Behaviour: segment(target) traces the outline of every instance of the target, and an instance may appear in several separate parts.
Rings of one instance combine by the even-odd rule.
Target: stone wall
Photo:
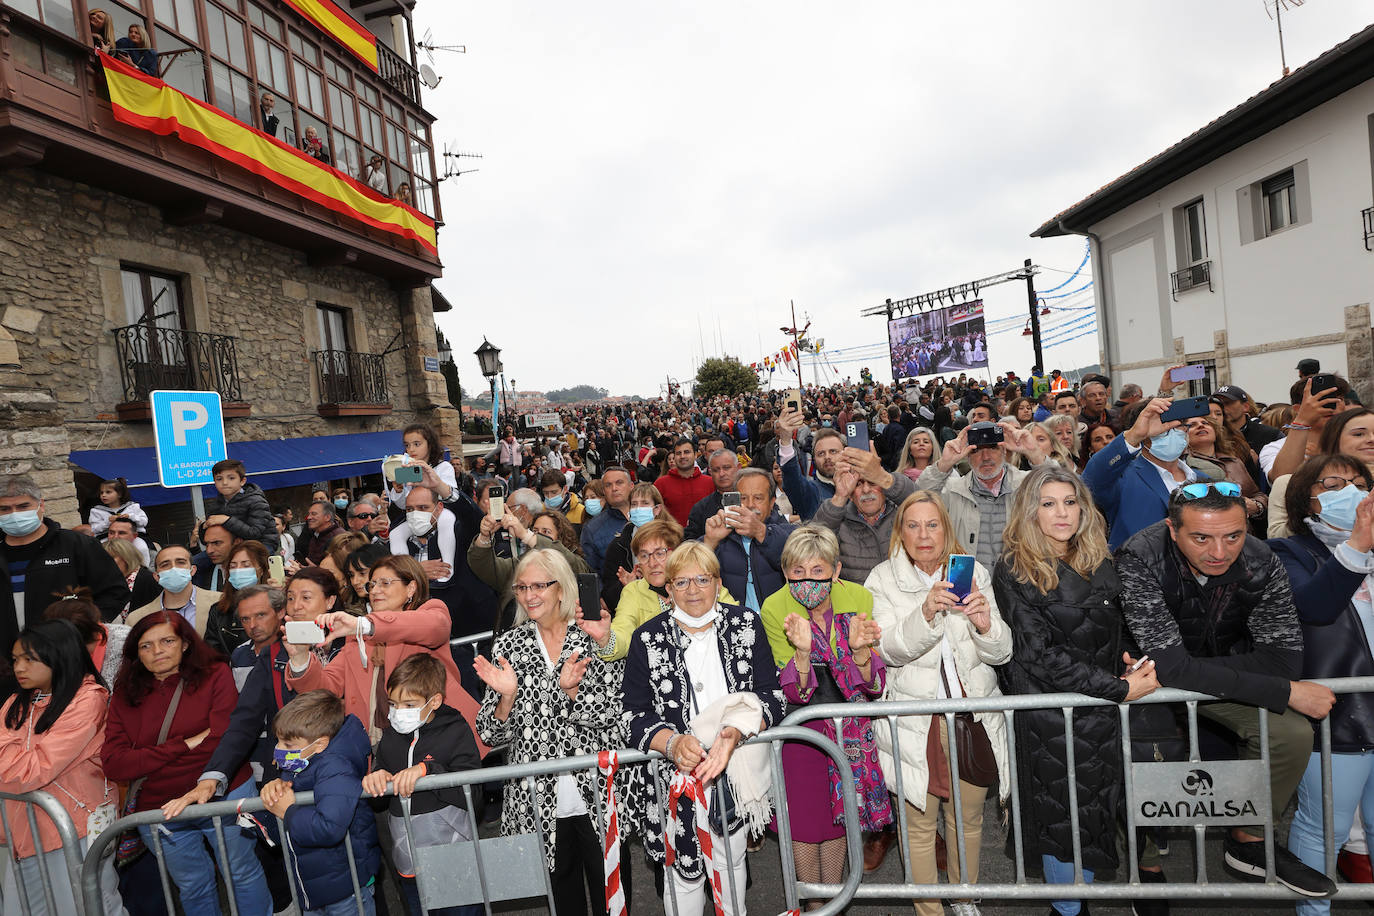
[[[151,423],[115,420],[122,389],[113,329],[130,323],[120,278],[121,265],[134,266],[180,276],[188,329],[235,336],[239,378],[251,416],[225,420],[230,441],[317,436],[400,428],[417,418],[450,426],[442,376],[421,370],[422,356],[437,354],[427,289],[396,291],[382,279],[349,267],[310,267],[303,254],[214,224],[182,227],[166,224],[157,208],[31,169],[0,172],[0,270],[0,472],[37,471],[49,496],[49,511],[65,524],[76,523],[74,489],[65,458],[69,450],[152,446]],[[317,415],[318,389],[311,352],[321,347],[316,311],[317,302],[346,309],[353,350],[374,354],[395,348],[384,362],[394,412],[382,416],[327,418]]]

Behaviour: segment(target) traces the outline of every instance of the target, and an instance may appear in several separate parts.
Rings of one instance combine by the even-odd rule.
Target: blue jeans
[[[358,916],[359,908],[354,896],[350,895],[342,900],[319,908],[304,911],[303,916]],[[363,916],[374,916],[375,912],[374,889],[375,881],[361,888],[362,908]]]
[[[1366,814],[1374,812],[1374,753],[1332,753],[1333,824],[1335,835],[1335,848],[1339,851],[1349,835],[1356,810],[1362,807]],[[1320,872],[1325,872],[1325,856],[1323,838],[1320,754],[1313,752],[1298,787],[1298,805],[1292,823],[1288,840],[1289,849],[1305,864]],[[1330,903],[1326,900],[1311,900],[1303,898],[1297,902],[1297,913],[1303,916],[1330,913]]]
[[[221,821],[233,891],[240,916],[269,916],[273,911],[272,898],[255,851],[255,839],[242,831],[232,816],[169,822],[138,828],[146,846],[154,850],[153,829],[157,830],[164,865],[177,891],[186,916],[220,916],[215,878],[218,859],[214,821]],[[226,796],[226,800],[254,797],[257,793],[251,778]]]
[[[1069,884],[1074,882],[1074,871],[1072,862],[1065,863],[1049,855],[1042,855],[1042,865],[1045,882],[1049,884]],[[1081,909],[1081,900],[1055,900],[1051,902],[1054,910],[1063,916],[1077,916]],[[1085,883],[1092,883],[1094,874],[1093,870],[1083,867],[1082,872]]]

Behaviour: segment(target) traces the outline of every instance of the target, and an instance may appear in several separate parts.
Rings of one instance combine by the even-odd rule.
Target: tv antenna
[[[420,65],[418,69],[420,78],[423,84],[431,90],[436,89],[442,79],[434,69],[434,51],[441,51],[460,53],[466,53],[466,45],[440,45],[433,42],[431,30],[426,29],[423,38],[415,45],[425,52],[427,63]]]
[[[479,159],[483,158],[482,154],[450,149],[447,143],[445,143],[442,159],[444,169],[443,174],[437,181],[441,181],[478,171],[480,169],[461,169],[459,160],[467,158]]]
[[[1282,24],[1282,12],[1288,10],[1302,6],[1306,0],[1264,0],[1264,6],[1266,13],[1272,20],[1276,21],[1281,59],[1282,73],[1283,78],[1291,74],[1286,62]]]

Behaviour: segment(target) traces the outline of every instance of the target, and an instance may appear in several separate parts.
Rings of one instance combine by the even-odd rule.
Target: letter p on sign
[[[205,428],[209,421],[209,413],[207,407],[201,403],[190,401],[174,401],[169,404],[171,414],[173,438],[175,446],[182,447],[187,446],[187,433]]]

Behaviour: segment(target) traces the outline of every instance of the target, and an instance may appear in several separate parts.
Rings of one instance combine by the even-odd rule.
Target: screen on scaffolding
[[[890,320],[888,326],[891,367],[894,380],[910,379],[933,375],[944,375],[988,367],[988,357],[982,299],[934,310],[919,312]]]

